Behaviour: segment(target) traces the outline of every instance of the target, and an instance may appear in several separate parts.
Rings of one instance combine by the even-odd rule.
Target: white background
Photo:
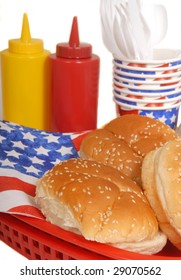
[[[78,17],[80,40],[86,42],[91,43],[93,47],[93,52],[100,56],[101,62],[100,84],[99,91],[99,100],[98,123],[99,127],[116,116],[115,113],[115,107],[112,98],[112,56],[105,47],[102,40],[99,7],[99,0],[0,0],[0,51],[8,47],[8,40],[14,38],[19,38],[21,33],[22,18],[24,11],[28,13],[31,32],[32,37],[43,39],[44,43],[44,48],[49,50],[54,54],[57,43],[68,41],[73,15]],[[161,44],[161,46],[168,47],[181,48],[181,0],[158,0],[155,2],[164,3],[167,7],[169,23],[168,30],[165,40]],[[14,260],[18,261],[24,258],[22,257],[7,247],[0,241],[0,263],[2,259],[9,261]],[[153,0],[144,0],[147,1],[155,1]]]

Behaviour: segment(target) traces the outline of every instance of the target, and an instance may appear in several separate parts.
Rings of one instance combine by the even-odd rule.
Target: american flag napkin
[[[0,121],[0,212],[25,215],[39,218],[43,218],[43,217],[36,205],[34,201],[36,182],[44,173],[58,163],[58,162],[72,158],[79,157],[78,151],[81,140],[86,132],[70,134],[54,133],[43,131],[22,126],[6,121]]]

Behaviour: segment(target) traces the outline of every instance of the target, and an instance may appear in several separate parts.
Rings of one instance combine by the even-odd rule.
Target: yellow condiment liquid
[[[44,50],[43,45],[43,41],[40,39],[32,39],[31,36],[27,14],[24,14],[22,27],[21,38],[9,40],[9,48],[1,52],[1,68],[2,90],[2,99],[3,119],[34,128],[49,130],[50,124],[50,87],[49,62],[48,57],[50,53],[48,50]]]

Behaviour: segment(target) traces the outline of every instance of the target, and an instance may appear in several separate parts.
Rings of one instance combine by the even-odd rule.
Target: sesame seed
[[[174,169],[171,167],[166,170],[171,171]]]
[[[113,220],[112,223],[114,224],[118,224],[118,220]]]

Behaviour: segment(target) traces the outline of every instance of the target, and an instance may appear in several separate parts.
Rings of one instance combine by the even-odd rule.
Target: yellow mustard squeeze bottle
[[[31,37],[27,13],[25,13],[23,17],[23,21],[21,35],[21,39],[13,39],[9,40],[9,48],[2,51],[1,54],[1,68],[2,90],[2,108],[3,114],[2,116],[4,120],[11,121],[28,127],[46,130],[49,130],[50,124],[50,99],[49,62],[48,57],[50,53],[48,50],[44,50],[43,41],[40,39],[32,39]]]

